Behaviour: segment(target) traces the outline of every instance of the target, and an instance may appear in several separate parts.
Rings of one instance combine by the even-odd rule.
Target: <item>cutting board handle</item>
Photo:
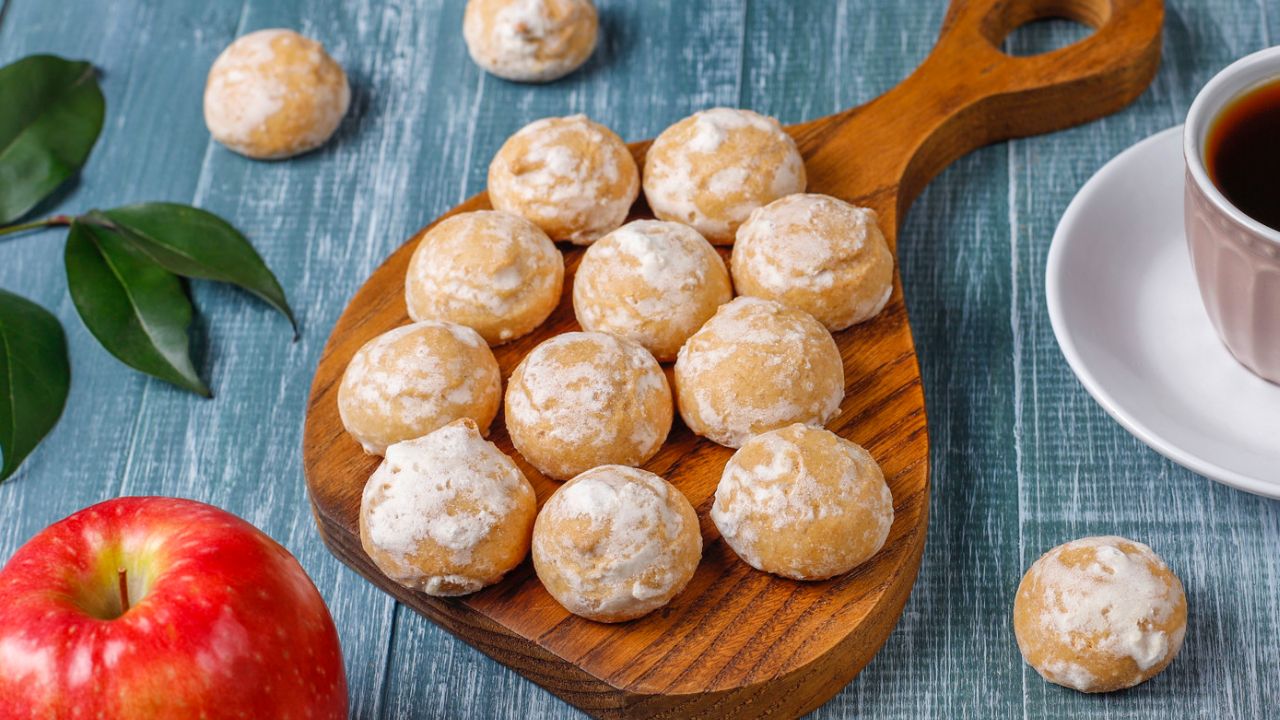
[[[898,218],[931,179],[953,161],[979,147],[996,141],[1058,130],[1109,115],[1137,98],[1151,82],[1159,63],[1164,0],[953,0],[934,50],[908,79],[870,103],[797,128],[797,132],[822,133],[821,147],[807,161],[814,174],[845,179],[835,193],[858,199],[897,189]],[[1046,18],[1067,18],[1095,28],[1091,36],[1059,49],[1033,56],[1011,56],[999,49],[1005,38],[1023,24]]]

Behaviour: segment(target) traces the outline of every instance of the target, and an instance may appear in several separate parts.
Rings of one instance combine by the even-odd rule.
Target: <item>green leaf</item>
[[[153,202],[88,213],[81,219],[85,222],[112,229],[165,269],[182,276],[228,283],[239,287],[260,298],[285,316],[297,333],[297,325],[282,288],[274,275],[246,238],[231,225],[216,215],[194,207],[170,203]]]
[[[54,426],[62,413],[69,390],[70,372],[65,336],[57,319],[38,305],[0,289],[0,451],[3,461],[0,465],[0,483],[11,476],[22,462]]]
[[[51,55],[33,55],[0,69],[0,224],[13,223],[54,191],[83,166],[101,131],[105,109],[105,103],[92,66],[85,61],[71,61]]]
[[[65,261],[69,291],[76,308],[88,329],[109,352],[131,367],[206,397],[211,394],[196,372],[190,359],[187,329],[193,316],[192,306],[179,278],[130,246],[118,233],[77,220],[72,225],[67,239]]]

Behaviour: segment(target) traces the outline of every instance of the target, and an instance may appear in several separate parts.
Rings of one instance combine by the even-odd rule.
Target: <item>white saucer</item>
[[[1280,497],[1280,387],[1258,378],[1234,360],[1216,334],[1203,307],[1193,275],[1183,230],[1183,164],[1180,126],[1159,133],[1131,147],[1107,163],[1082,187],[1065,212],[1052,239],[1046,274],[1046,295],[1052,327],[1068,363],[1090,394],[1127,430],[1164,456],[1196,472],[1236,488],[1271,497]]]

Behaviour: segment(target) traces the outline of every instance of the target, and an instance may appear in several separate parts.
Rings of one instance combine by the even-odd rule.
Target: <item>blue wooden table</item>
[[[603,43],[584,71],[551,86],[514,85],[483,75],[467,58],[460,31],[463,0],[10,0],[0,20],[0,64],[37,51],[89,59],[100,68],[109,110],[102,138],[78,184],[46,210],[73,211],[159,198],[204,206],[226,217],[251,237],[285,286],[304,330],[295,344],[283,319],[239,293],[197,282],[197,357],[216,399],[204,401],[128,370],[100,349],[80,323],[65,290],[59,230],[0,240],[0,285],[54,311],[68,330],[73,366],[72,396],[57,430],[0,491],[0,561],[49,522],[118,494],[161,494],[196,498],[227,508],[265,529],[298,556],[328,601],[342,636],[354,717],[512,718],[576,716],[576,711],[405,609],[340,565],[322,546],[308,513],[299,453],[304,404],[322,344],[346,301],[381,260],[427,221],[482,187],[490,157],[509,134],[535,117],[585,112],[630,140],[649,137],[694,110],[716,105],[745,106],[795,122],[864,102],[895,84],[925,57],[945,12],[945,0],[602,0]],[[1138,139],[1180,122],[1197,88],[1228,61],[1280,40],[1280,6],[1273,0],[1170,0],[1167,13],[1163,66],[1151,89],[1130,109],[1084,128],[985,148],[948,170],[918,199],[900,236],[902,270],[928,400],[934,482],[928,544],[918,582],[898,628],[870,666],[815,717],[954,718],[1017,717],[1276,717],[1280,703],[1280,505],[1211,483],[1160,458],[1113,423],[1074,380],[1053,339],[1043,297],[1045,255],[1058,217],[1078,187],[1109,158]],[[1010,603],[1022,572],[1044,549],[1088,534],[1123,534],[1152,544],[1182,577],[1189,595],[1190,628],[1182,655],[1162,677],[1128,692],[1092,698],[1045,684],[1020,659],[1010,627]],[[281,163],[250,162],[210,142],[200,114],[204,77],[212,60],[236,35],[279,25],[319,38],[345,66],[355,87],[352,108],[334,143],[311,155]],[[1006,42],[1011,53],[1050,49],[1083,35],[1064,21],[1027,27]]]

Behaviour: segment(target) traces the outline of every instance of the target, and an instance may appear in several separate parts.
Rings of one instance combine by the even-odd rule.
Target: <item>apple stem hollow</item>
[[[129,612],[130,604],[127,577],[127,570],[124,568],[118,568],[118,586],[121,605],[121,614]]]

